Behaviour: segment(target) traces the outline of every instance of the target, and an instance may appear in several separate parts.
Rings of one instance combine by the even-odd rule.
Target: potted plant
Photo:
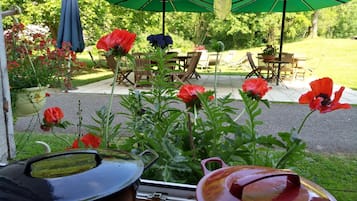
[[[27,30],[23,24],[18,23],[4,33],[7,58],[7,64],[13,113],[15,117],[32,115],[38,112],[45,104],[46,91],[48,87],[59,87],[61,84],[61,79],[65,77],[65,73],[67,73],[67,65],[70,61],[75,64],[70,66],[78,66],[74,52],[70,50],[70,45],[66,44],[60,49],[55,47],[56,41],[47,35],[49,34],[36,32],[36,33]]]
[[[270,61],[275,59],[276,51],[276,49],[272,46],[274,45],[266,45],[266,47],[263,51],[262,56],[264,61]]]

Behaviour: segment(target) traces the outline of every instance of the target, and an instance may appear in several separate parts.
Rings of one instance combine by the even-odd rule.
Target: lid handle
[[[243,189],[250,184],[266,179],[274,177],[286,176],[287,178],[287,183],[285,190],[280,194],[282,195],[289,189],[291,189],[295,187],[300,187],[300,179],[298,175],[296,173],[292,172],[281,171],[277,171],[275,172],[271,172],[267,173],[250,175],[242,177],[243,178],[238,178],[232,174],[231,178],[229,178],[231,181],[234,180],[230,188],[230,193],[235,197],[241,200],[243,196]]]
[[[144,170],[148,169],[150,167],[159,159],[159,155],[154,151],[150,149],[146,149],[148,150],[145,150],[139,154],[140,157],[143,162],[143,159],[144,155],[151,155],[153,156],[152,159],[145,164],[144,165]]]
[[[228,165],[224,163],[224,162],[221,158],[217,157],[210,157],[212,158],[208,158],[201,161],[201,168],[204,174],[205,175],[209,174],[211,171],[207,169],[207,164],[212,162],[219,163],[222,169],[223,168],[228,166]]]
[[[72,150],[64,152],[54,153],[43,155],[38,156],[28,159],[25,166],[24,173],[26,175],[30,176],[31,174],[32,169],[31,166],[32,164],[40,161],[48,159],[62,156],[78,154],[94,154],[95,156],[96,166],[97,166],[101,163],[102,159],[96,150],[81,150],[75,149],[77,150]]]

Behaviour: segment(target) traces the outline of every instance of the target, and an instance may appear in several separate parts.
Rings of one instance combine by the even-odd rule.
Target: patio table
[[[272,81],[275,77],[276,81],[276,85],[279,85],[279,81],[281,80],[280,77],[281,65],[284,64],[288,64],[292,62],[281,60],[280,60],[277,58],[273,60],[269,60],[265,61],[269,66],[270,64],[273,70],[272,73]]]
[[[184,68],[187,64],[187,61],[192,57],[187,55],[183,55],[179,56],[180,55],[174,57],[174,59],[178,62],[179,66]]]

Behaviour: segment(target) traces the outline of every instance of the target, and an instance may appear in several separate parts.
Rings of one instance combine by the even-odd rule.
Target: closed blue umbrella
[[[67,42],[71,43],[72,47],[71,49],[76,52],[81,52],[84,50],[85,44],[84,46],[83,33],[80,18],[79,12],[78,1],[76,0],[62,0],[61,13],[60,23],[58,31],[57,40],[57,48],[61,48],[63,42]]]

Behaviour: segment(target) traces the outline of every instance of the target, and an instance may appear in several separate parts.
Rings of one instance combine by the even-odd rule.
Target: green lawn
[[[72,82],[73,86],[81,86],[92,83],[97,82],[101,80],[107,79],[113,77],[113,72],[110,70],[103,68],[95,68],[93,69],[89,69],[85,71],[82,71],[81,74],[74,76]]]
[[[313,70],[313,74],[317,75],[319,77],[328,76],[334,79],[335,83],[336,83],[352,88],[357,89],[357,40],[347,39],[315,39],[313,40],[307,40],[300,42],[288,44],[286,45],[284,50],[292,52],[305,53],[308,58],[307,63],[309,67]]]
[[[320,38],[316,39],[307,39],[299,42],[289,43],[284,44],[283,49],[284,52],[290,52],[299,55],[304,55],[307,57],[306,66],[312,70],[312,76],[317,77],[323,77],[327,76],[332,78],[335,83],[345,86],[350,88],[357,89],[357,55],[357,40],[347,39],[325,39]],[[262,51],[263,47],[261,48],[256,48],[240,50],[237,51],[238,59],[242,56],[248,51],[258,53]]]

